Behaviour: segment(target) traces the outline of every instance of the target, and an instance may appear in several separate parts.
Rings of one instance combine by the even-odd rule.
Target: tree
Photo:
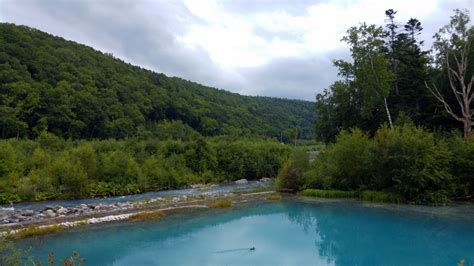
[[[447,74],[451,91],[455,98],[457,105],[450,103],[437,87],[434,83],[431,87],[425,82],[426,86],[443,105],[446,111],[456,120],[463,124],[463,134],[465,143],[469,140],[471,134],[473,122],[473,117],[471,105],[474,95],[472,91],[472,86],[474,83],[474,76],[471,69],[468,73],[468,58],[471,51],[471,43],[474,38],[474,27],[469,26],[470,17],[468,11],[456,9],[449,24],[441,28],[434,36],[435,40],[433,47],[436,52],[436,56],[437,64],[444,67]]]
[[[415,36],[419,35],[423,29],[421,25],[421,22],[414,18],[411,18],[404,26],[406,32],[410,35],[412,42],[415,42]]]
[[[422,29],[421,24],[417,19],[412,18],[404,25],[405,31],[397,33],[396,38],[393,44],[393,49],[388,53],[388,57],[396,60],[396,68],[391,67],[394,75],[393,86],[396,86],[395,93],[389,95],[388,101],[392,111],[397,117],[402,113],[407,115],[417,124],[425,126],[429,126],[428,120],[432,119],[432,115],[435,109],[431,94],[425,87],[424,82],[427,77],[427,72],[429,59],[426,52],[422,50],[422,41],[418,41],[417,37]]]
[[[360,97],[353,83],[346,81],[336,81],[327,89],[323,93],[316,96],[316,111],[317,117],[315,125],[315,130],[318,140],[324,141],[326,143],[334,141],[336,136],[341,130],[350,128],[355,126],[367,128],[367,126],[362,119],[360,113]]]
[[[352,27],[347,31],[347,35],[342,40],[349,44],[353,61],[353,67],[355,75],[355,81],[362,93],[363,97],[363,112],[366,116],[371,114],[372,109],[380,110],[376,107],[382,106],[386,113],[388,122],[391,128],[393,128],[392,118],[387,101],[390,91],[390,87],[393,80],[393,74],[389,67],[389,61],[385,54],[385,44],[384,40],[387,36],[387,32],[381,27],[374,25],[368,25],[363,23],[358,27]]]
[[[384,11],[388,21],[386,25],[388,31],[389,43],[388,48],[389,46],[389,54],[391,55],[390,60],[390,66],[391,70],[395,77],[397,77],[397,69],[399,61],[398,54],[394,51],[396,51],[396,41],[398,36],[397,31],[398,25],[395,21],[395,15],[398,12],[391,9]],[[399,94],[398,84],[397,82],[397,78],[395,78],[393,84],[394,90],[397,95]]]

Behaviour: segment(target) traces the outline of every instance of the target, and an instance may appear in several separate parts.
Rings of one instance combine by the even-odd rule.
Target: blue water
[[[472,206],[465,206],[460,211],[453,208],[452,212],[445,208],[440,214],[434,209],[411,207],[393,207],[389,205],[373,206],[354,201],[321,201],[316,202],[286,201],[274,203],[256,203],[225,210],[210,210],[181,214],[173,214],[159,221],[136,223],[123,223],[95,226],[24,241],[20,245],[32,245],[33,255],[45,257],[49,251],[54,251],[57,257],[65,258],[72,250],[76,250],[87,260],[86,265],[265,265],[456,265],[463,258],[468,266],[474,264],[474,219]]]

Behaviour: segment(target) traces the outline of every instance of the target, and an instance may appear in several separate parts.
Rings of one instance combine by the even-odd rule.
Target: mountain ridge
[[[153,136],[156,130],[156,125],[164,121],[177,120],[206,136],[221,135],[245,135],[252,134],[281,139],[288,141],[294,137],[296,130],[299,138],[312,138],[314,117],[314,102],[263,96],[249,96],[203,85],[177,77],[171,77],[131,64],[90,47],[33,28],[6,23],[0,23],[0,93],[0,123],[1,137],[34,137],[45,130],[67,138],[126,138],[132,136]]]

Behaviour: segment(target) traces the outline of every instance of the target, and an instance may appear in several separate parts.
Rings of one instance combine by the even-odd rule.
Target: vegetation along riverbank
[[[356,197],[384,202],[439,205],[445,204],[451,200],[472,200],[474,193],[474,140],[471,133],[472,125],[472,108],[474,77],[474,28],[470,23],[470,11],[455,9],[448,24],[441,28],[433,37],[432,51],[423,51],[423,42],[416,39],[423,29],[418,19],[410,19],[401,29],[396,17],[397,11],[389,9],[385,11],[387,25],[368,25],[364,23],[348,29],[342,41],[349,45],[352,61],[336,60],[335,64],[342,79],[333,83],[331,87],[316,97],[316,137],[328,145],[320,149],[319,156],[309,164],[304,153],[295,152],[282,168],[277,184],[280,190],[303,191],[302,194],[323,197]]]

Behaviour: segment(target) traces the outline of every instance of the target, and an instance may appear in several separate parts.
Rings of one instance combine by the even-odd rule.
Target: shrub
[[[378,130],[374,139],[373,163],[374,178],[377,189],[384,189],[388,188],[412,202],[419,203],[428,203],[440,200],[445,200],[450,191],[451,177],[448,171],[451,154],[444,143],[436,141],[433,134],[411,125],[405,125],[391,129],[384,127]],[[434,199],[435,194],[440,199]]]
[[[306,187],[311,188],[329,190],[332,186],[332,178],[331,176],[327,176],[319,171],[322,167],[316,167],[316,169],[312,169],[304,173],[303,174],[303,178],[305,186]]]
[[[85,195],[86,189],[85,189],[88,182],[87,175],[84,169],[77,160],[75,160],[68,155],[70,154],[65,154],[53,162],[50,169],[52,183],[55,187],[56,191],[66,196],[77,198]]]
[[[0,142],[0,180],[1,182],[2,177],[6,176],[11,172],[21,168],[18,164],[17,155],[14,148],[13,147],[10,143],[6,142]]]
[[[445,140],[449,148],[452,153],[450,164],[450,172],[453,176],[453,180],[455,185],[454,190],[454,197],[463,199],[465,198],[474,197],[474,139],[471,139],[468,143],[464,143],[464,141],[459,134],[453,134]]]
[[[222,200],[218,200],[211,203],[209,205],[210,208],[227,208],[232,207],[232,200],[228,199],[220,199]]]
[[[133,156],[129,153],[122,151],[116,151],[107,153],[103,156],[102,165],[102,180],[110,182],[114,182],[120,184],[124,184],[132,182],[137,182],[139,174],[139,168]]]
[[[7,192],[1,192],[0,195],[0,204],[6,204],[20,202],[21,200],[19,196],[15,194]]]
[[[298,193],[300,194],[298,195],[310,197],[327,198],[355,198],[357,197],[357,193],[356,191],[352,191],[332,190],[328,190],[310,189],[306,189]]]
[[[273,201],[278,201],[282,199],[282,196],[279,194],[271,194],[273,195],[268,195],[266,198],[266,200]]]
[[[326,189],[332,188],[346,190],[367,190],[386,191],[390,194],[380,193],[376,194],[366,193],[363,197],[369,200],[395,202],[406,201],[419,204],[441,204],[448,201],[453,189],[453,180],[450,172],[456,171],[450,167],[453,157],[445,141],[437,140],[432,133],[408,123],[391,129],[385,126],[379,129],[372,140],[358,129],[347,131],[342,131],[338,136],[335,144],[328,146],[315,161],[311,170],[304,173],[305,186],[309,188]],[[469,146],[463,145],[449,145],[458,148],[457,166],[465,170],[467,174],[457,172],[464,184],[460,186],[457,190],[471,191],[472,182],[470,182],[473,171],[470,167],[474,167],[469,152],[463,154],[463,150],[469,150]],[[473,148],[472,156],[474,160],[474,148]]]
[[[307,155],[305,151],[300,150],[294,152],[291,157],[284,165],[277,176],[276,183],[277,190],[282,191],[291,191],[295,192],[299,190],[304,184],[303,173],[308,169],[309,165],[309,160]]]
[[[313,164],[314,166],[314,171],[309,179],[309,183],[320,188],[326,188],[330,185],[334,188],[345,190],[352,190],[367,186],[371,182],[370,178],[372,169],[371,168],[370,148],[372,144],[368,136],[359,129],[353,129],[349,131],[342,131],[337,137],[336,143],[328,146],[316,159]]]
[[[54,134],[45,131],[40,133],[36,140],[37,140],[39,144],[42,149],[46,149],[54,151],[59,151],[64,149],[66,145],[66,141],[63,140]]]
[[[95,150],[90,143],[85,143],[83,144],[78,146],[70,151],[70,157],[79,163],[86,173],[89,178],[94,178],[99,175],[98,170],[98,168],[97,155]]]

